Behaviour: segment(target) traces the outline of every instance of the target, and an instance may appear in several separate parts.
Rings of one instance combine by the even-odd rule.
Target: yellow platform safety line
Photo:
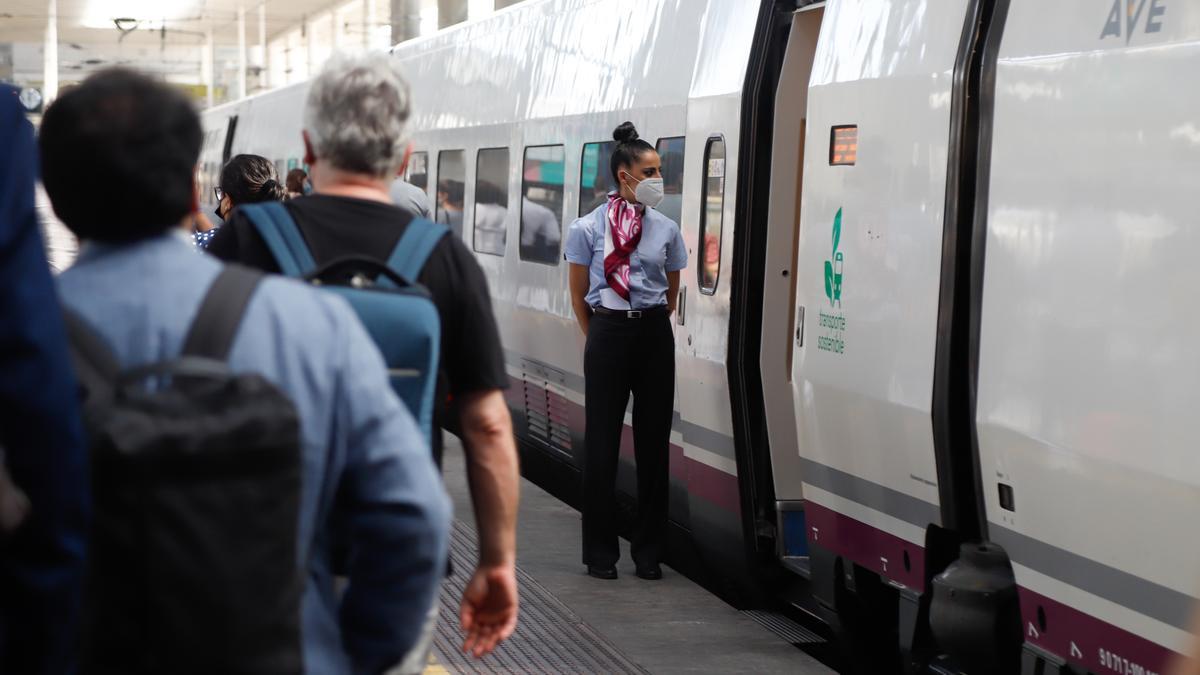
[[[426,667],[423,671],[423,675],[451,675],[451,671],[439,663],[436,657],[431,651],[428,658]]]

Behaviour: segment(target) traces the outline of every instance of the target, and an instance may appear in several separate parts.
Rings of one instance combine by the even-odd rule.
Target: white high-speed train
[[[1200,516],[1200,426],[1200,320],[1184,301],[1200,288],[1200,90],[1185,84],[1200,63],[1200,4],[1183,0],[764,0],[542,0],[394,48],[414,87],[413,161],[407,178],[437,198],[437,185],[463,184],[463,199],[446,198],[438,213],[461,226],[490,282],[513,385],[508,393],[527,473],[572,503],[576,499],[583,448],[582,339],[572,317],[561,234],[607,185],[607,140],[616,124],[630,119],[664,154],[669,198],[661,208],[679,221],[691,253],[676,320],[678,387],[671,462],[672,563],[748,604],[775,594],[816,612],[834,627],[859,672],[1161,673],[1172,654],[1186,651],[1200,572],[1200,538],[1187,534]],[[299,123],[306,87],[296,86],[208,111],[203,165],[207,182],[233,152],[261,153],[288,169],[302,158]],[[619,481],[629,504],[635,491],[627,452]]]

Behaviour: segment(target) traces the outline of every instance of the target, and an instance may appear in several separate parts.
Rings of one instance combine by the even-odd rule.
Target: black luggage
[[[296,408],[284,393],[259,374],[233,373],[225,362],[243,313],[261,276],[244,268],[228,266],[214,282],[196,315],[179,358],[122,370],[103,340],[75,314],[67,317],[76,369],[85,390],[84,416],[91,451],[94,515],[84,607],[81,671],[87,673],[300,673],[303,668],[300,615],[304,576],[297,562],[297,532],[301,477],[300,427]]]

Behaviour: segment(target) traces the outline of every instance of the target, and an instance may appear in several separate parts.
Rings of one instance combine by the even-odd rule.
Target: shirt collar
[[[81,244],[76,263],[86,263],[118,252],[133,251],[152,253],[161,250],[169,250],[182,244],[189,248],[193,248],[191,235],[180,227],[172,227],[166,232],[152,237],[131,242],[114,243],[91,240],[85,240]]]

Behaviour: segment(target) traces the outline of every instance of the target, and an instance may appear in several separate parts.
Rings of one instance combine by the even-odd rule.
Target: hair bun
[[[259,200],[269,200],[282,201],[287,197],[288,193],[285,186],[277,180],[269,177],[260,187],[257,193]]]
[[[634,125],[631,122],[627,121],[620,125],[613,131],[613,139],[619,143],[628,143],[639,139],[639,135]]]

